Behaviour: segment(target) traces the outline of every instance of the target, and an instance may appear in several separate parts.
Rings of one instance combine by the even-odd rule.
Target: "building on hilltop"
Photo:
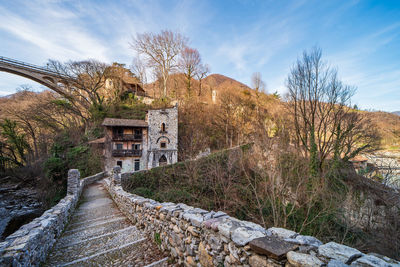
[[[171,108],[148,110],[145,120],[107,118],[103,121],[102,125],[106,128],[104,142],[105,171],[111,171],[114,166],[119,165],[123,172],[131,172],[149,169],[159,166],[176,163],[178,156],[178,105]]]

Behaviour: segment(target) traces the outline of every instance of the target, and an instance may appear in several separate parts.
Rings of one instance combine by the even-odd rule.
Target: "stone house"
[[[149,169],[159,166],[176,163],[178,158],[178,107],[176,104],[173,108],[155,109],[148,110],[145,120],[106,118],[101,125],[105,127],[104,149],[105,171],[111,171],[114,166],[119,165],[123,172],[131,172]]]

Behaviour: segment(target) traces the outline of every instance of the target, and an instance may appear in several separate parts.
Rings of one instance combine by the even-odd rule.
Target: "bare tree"
[[[210,67],[206,64],[201,64],[198,69],[197,73],[196,74],[196,78],[198,79],[199,83],[199,91],[198,96],[201,96],[202,90],[202,80],[207,76],[210,71]]]
[[[148,66],[155,69],[161,73],[163,84],[163,96],[167,96],[167,84],[170,73],[177,67],[177,59],[182,50],[187,42],[187,38],[179,33],[175,33],[171,31],[165,30],[158,34],[150,33],[137,34],[130,44],[132,49],[133,49],[140,55],[145,56]]]
[[[298,59],[292,68],[287,80],[288,96],[288,107],[293,119],[298,145],[303,148],[305,155],[310,158],[310,170],[312,176],[316,176],[322,169],[323,164],[329,155],[333,155],[335,160],[345,159],[346,160],[354,156],[371,146],[374,139],[372,134],[365,132],[372,129],[371,124],[367,127],[359,113],[352,111],[350,100],[355,91],[355,88],[345,85],[338,79],[337,70],[330,67],[322,59],[322,53],[320,48],[314,48],[310,53],[304,52],[302,58]]]
[[[193,78],[196,74],[197,75],[200,70],[201,64],[201,58],[199,53],[197,49],[189,48],[190,47],[186,47],[181,51],[181,56],[179,62],[179,67],[180,69],[183,73],[185,77],[186,82],[186,86],[189,96],[191,95],[191,82]]]
[[[147,75],[146,70],[147,72],[146,66],[142,59],[138,56],[134,58],[130,70],[131,68],[132,73],[138,78],[141,84],[141,85],[143,89],[144,84],[148,83],[147,82]]]
[[[253,89],[257,91],[258,92],[262,92],[264,91],[266,86],[264,81],[262,79],[261,73],[259,72],[254,72],[251,79],[252,81],[252,85]]]
[[[104,99],[104,95],[100,92],[105,86],[106,79],[110,70],[109,65],[95,60],[77,61],[71,61],[66,63],[62,63],[58,61],[50,60],[48,64],[47,64],[49,68],[63,76],[68,78],[71,81],[67,84],[59,85],[65,87],[64,90],[67,94],[67,98],[71,105],[80,116],[87,121],[89,119],[88,115],[95,111],[100,111],[103,109]]]

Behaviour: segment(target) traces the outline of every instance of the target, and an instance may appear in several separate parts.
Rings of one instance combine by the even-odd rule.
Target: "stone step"
[[[63,263],[77,260],[82,258],[89,257],[98,253],[107,251],[114,248],[122,246],[126,244],[131,244],[135,242],[144,238],[143,234],[136,229],[136,227],[132,227],[123,231],[119,230],[112,233],[104,234],[96,238],[90,238],[85,241],[85,240],[71,242],[70,244],[57,244],[54,251],[50,255],[50,259],[48,264],[53,265],[57,265]]]
[[[90,220],[101,217],[113,215],[120,213],[116,208],[114,205],[110,205],[110,206],[104,209],[99,209],[78,211],[71,217],[71,219],[70,223],[73,224],[71,223],[81,222],[86,220]]]
[[[98,236],[109,233],[126,228],[132,225],[127,219],[122,219],[124,220],[112,221],[110,220],[106,223],[102,223],[98,222],[97,226],[86,228],[86,230],[82,231],[74,231],[64,232],[64,234],[58,239],[58,243],[67,244],[72,242],[79,241]]]
[[[79,259],[74,262],[69,262],[69,264],[63,266],[114,266],[118,267],[133,266],[142,267],[146,266],[157,267],[161,267],[168,266],[167,259],[162,254],[158,252],[158,247],[155,248],[150,245],[154,243],[149,240],[145,239],[140,242],[131,244],[126,244],[119,247],[116,247],[107,251],[100,252],[86,258]]]
[[[101,209],[106,209],[110,206],[114,207],[114,205],[113,201],[109,198],[104,196],[105,197],[98,198],[92,201],[82,202],[76,211],[78,213],[85,212],[90,210]]]
[[[100,183],[88,186],[83,192],[79,205],[62,235],[57,241],[48,257],[45,266],[146,266],[150,267],[159,266],[168,266],[166,254],[162,253],[154,242],[144,237],[144,233],[136,228],[119,210]]]
[[[124,216],[122,213],[118,212],[115,213],[110,215],[109,215],[98,217],[92,219],[86,220],[76,220],[75,222],[67,224],[66,230],[68,230],[86,225],[90,224],[91,223],[108,220],[113,218],[118,217]]]
[[[145,266],[146,267],[161,267],[168,266],[168,257],[166,257],[162,259],[154,262]]]

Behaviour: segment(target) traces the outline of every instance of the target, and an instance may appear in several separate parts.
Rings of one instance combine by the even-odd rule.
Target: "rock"
[[[232,232],[231,237],[233,242],[240,246],[244,246],[245,245],[255,238],[264,237],[265,235],[264,233],[259,231],[243,227],[240,227],[238,228]]]
[[[212,224],[218,222],[218,220],[216,219],[211,219],[204,221],[203,224],[206,228],[210,229],[212,226]]]
[[[400,262],[390,258],[386,256],[381,255],[376,253],[368,253],[368,255],[372,255],[381,259],[388,263],[400,266]]]
[[[338,260],[333,259],[328,262],[327,267],[348,267],[348,265],[347,265],[342,262]]]
[[[216,212],[213,216],[213,218],[219,218],[224,216],[228,216],[227,215],[225,212],[220,211]]]
[[[352,257],[361,256],[362,254],[361,252],[356,249],[343,245],[333,242],[329,242],[329,243],[319,246],[318,250],[318,254],[326,258],[331,259],[335,259],[345,263]]]
[[[194,260],[193,257],[189,256],[187,257],[186,258],[185,265],[194,267],[197,266],[197,265]]]
[[[201,227],[201,224],[204,220],[202,215],[200,215],[189,213],[184,213],[182,217],[188,221],[190,221],[193,225],[197,227]]]
[[[257,255],[257,254],[249,257],[249,265],[252,267],[262,267],[267,266],[267,258],[265,256]]]
[[[272,236],[271,237],[267,236],[266,237],[262,237],[252,240],[249,244],[252,250],[262,255],[266,255],[270,258],[277,260],[280,260],[285,258],[287,253],[290,251],[295,250],[298,246],[297,244],[293,244]]]
[[[299,234],[293,231],[282,228],[272,227],[268,229],[267,230],[267,236],[275,236],[283,239],[290,238],[294,238]]]
[[[181,230],[180,229],[176,224],[175,226],[174,224],[173,229],[175,233],[180,233]]]
[[[371,255],[363,255],[363,256],[357,259],[351,263],[351,266],[360,267],[381,267],[385,266],[389,267],[390,266],[394,266],[375,256]]]
[[[228,238],[232,237],[231,236],[231,232],[235,230],[236,228],[240,227],[240,224],[236,221],[232,220],[229,216],[229,218],[224,218],[218,225],[218,231],[224,236]]]
[[[200,233],[199,231],[194,228],[196,227],[190,226],[188,228],[187,226],[187,231],[191,233],[193,236],[198,237]]]
[[[208,253],[204,246],[205,245],[201,242],[200,242],[198,250],[199,252],[198,257],[199,255],[199,259],[201,266],[206,267],[212,267],[214,266],[212,258]]]
[[[299,235],[294,238],[285,238],[284,240],[288,242],[294,243],[296,244],[309,246],[318,247],[323,244],[321,241],[314,237],[310,236],[307,236]]]
[[[292,251],[291,251],[287,253],[287,258],[289,263],[296,267],[311,267],[322,266],[323,262],[316,257],[311,255],[299,253]]]

